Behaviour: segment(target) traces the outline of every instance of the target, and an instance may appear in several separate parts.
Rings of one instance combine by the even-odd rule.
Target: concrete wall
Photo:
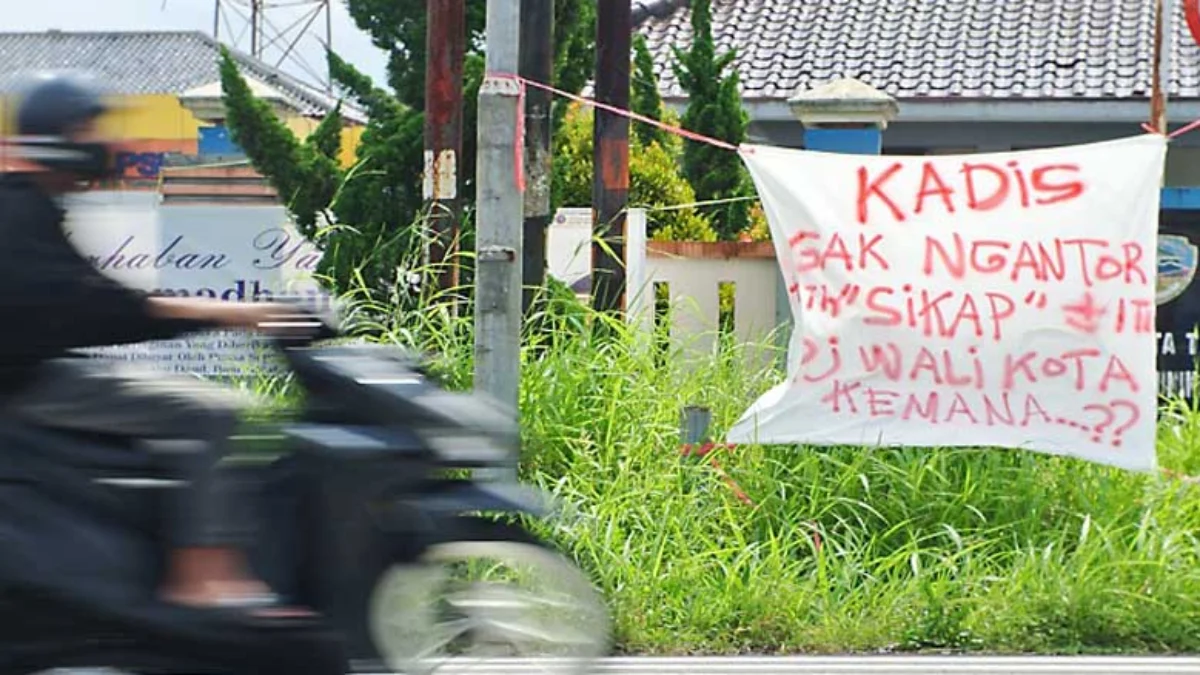
[[[728,285],[732,296],[732,336],[736,343],[749,349],[746,356],[751,367],[765,367],[773,358],[771,335],[780,325],[775,299],[780,276],[772,244],[768,242],[753,244],[734,242],[703,243],[697,242],[650,242],[645,247],[645,270],[639,273],[645,283],[637,292],[642,300],[633,310],[631,319],[648,331],[655,327],[654,299],[656,286],[665,287],[670,309],[670,338],[672,346],[687,355],[704,356],[714,353],[720,331],[722,287]]]

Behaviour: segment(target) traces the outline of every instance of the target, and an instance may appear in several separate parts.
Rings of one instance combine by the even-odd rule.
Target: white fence
[[[626,237],[627,320],[651,331],[655,326],[656,287],[669,298],[671,343],[685,354],[702,355],[712,354],[722,325],[721,289],[732,296],[731,321],[726,322],[734,340],[744,345],[777,345],[787,338],[784,330],[771,334],[791,319],[772,242],[745,243],[655,242],[646,240],[646,212],[636,209],[628,213]],[[547,241],[549,274],[572,286],[585,281],[591,272],[592,212],[587,208],[560,209],[550,228]],[[754,360],[770,359],[771,349],[749,350]]]

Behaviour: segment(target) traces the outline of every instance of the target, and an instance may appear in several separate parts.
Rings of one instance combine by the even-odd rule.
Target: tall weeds
[[[641,653],[832,652],[925,649],[1051,652],[1200,650],[1200,495],[1186,481],[1161,475],[1135,474],[1072,459],[1006,450],[741,447],[716,452],[721,467],[750,497],[752,505],[740,501],[711,462],[681,457],[679,432],[681,408],[698,403],[712,407],[716,439],[756,397],[778,380],[778,371],[750,368],[737,347],[725,345],[699,362],[661,354],[653,337],[587,309],[558,284],[552,284],[527,320],[519,402],[523,435],[522,476],[556,493],[564,508],[554,520],[533,525],[588,571],[612,604],[620,649]],[[360,334],[427,354],[448,387],[470,388],[474,346],[468,293],[429,297],[408,312],[351,297],[351,323]],[[1194,408],[1175,402],[1162,418],[1159,452],[1164,466],[1183,473],[1200,471],[1200,416]]]

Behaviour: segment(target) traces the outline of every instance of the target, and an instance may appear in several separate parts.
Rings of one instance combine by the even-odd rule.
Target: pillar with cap
[[[898,104],[892,96],[856,79],[843,78],[829,82],[795,94],[788,102],[793,114],[804,126],[804,146],[806,150],[852,154],[880,154],[882,150],[882,134],[887,125],[898,114]],[[791,323],[791,310],[784,280],[781,272],[776,295],[776,312],[778,325],[784,326]],[[788,331],[778,331],[781,348],[786,343]]]
[[[797,93],[788,101],[793,114],[804,126],[804,147],[809,150],[853,154],[880,154],[882,149],[882,133],[898,112],[897,102],[889,95],[859,80],[843,78]]]

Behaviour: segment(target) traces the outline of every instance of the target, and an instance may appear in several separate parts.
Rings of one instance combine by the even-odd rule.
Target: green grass
[[[535,526],[587,570],[612,606],[619,651],[649,654],[971,650],[991,652],[1179,652],[1200,651],[1200,491],[1179,479],[1132,473],[1076,460],[1008,450],[980,450],[743,447],[719,453],[720,464],[754,501],[745,505],[708,462],[680,457],[680,410],[689,403],[711,406],[717,437],[758,395],[778,380],[779,373],[747,371],[735,348],[685,368],[678,359],[659,359],[644,339],[616,325],[599,338],[585,328],[597,319],[560,295],[526,343],[521,394],[525,479],[552,490],[564,504],[559,518]],[[469,320],[430,309],[406,316],[374,318],[380,338],[434,354],[438,370],[452,387],[469,387],[472,349]],[[1180,406],[1161,425],[1159,453],[1164,466],[1183,473],[1200,472],[1200,415]]]

